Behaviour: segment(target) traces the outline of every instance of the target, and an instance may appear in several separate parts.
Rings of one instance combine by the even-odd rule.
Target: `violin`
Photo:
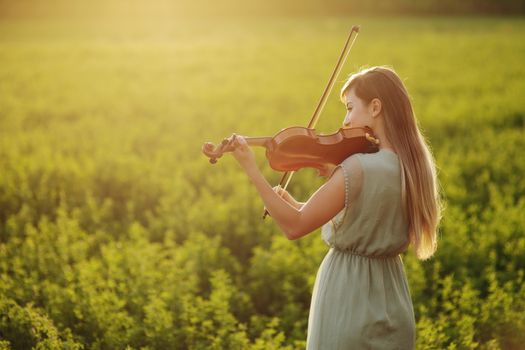
[[[299,126],[295,126],[282,129],[272,137],[244,137],[249,146],[260,146],[266,148],[266,157],[272,169],[279,171],[295,171],[306,167],[315,168],[321,170],[325,164],[339,164],[349,156],[356,153],[374,153],[379,151],[378,146],[379,142],[370,127],[340,128],[337,132],[327,135],[317,134],[315,130]],[[217,147],[209,141],[202,146],[202,151],[209,159],[210,163],[215,164],[224,153],[234,151],[235,147],[233,145],[236,135],[224,140]]]
[[[272,137],[245,137],[246,141],[250,145],[266,147],[266,155],[272,168],[279,171],[285,171],[279,184],[285,190],[294,172],[303,167],[313,167],[318,169],[327,163],[338,164],[353,153],[370,153],[377,152],[379,141],[375,137],[369,127],[355,128],[340,128],[336,133],[329,135],[316,135],[315,126],[332,88],[336,78],[360,30],[360,26],[353,26],[343,48],[340,57],[309,123],[306,128],[296,126],[283,129]],[[228,139],[224,139],[218,147],[209,142],[202,146],[203,153],[209,157],[212,164],[216,163],[218,158],[224,153],[232,150],[232,143],[235,135]],[[265,208],[262,218],[264,219],[268,213]],[[354,40],[350,40],[355,32]]]

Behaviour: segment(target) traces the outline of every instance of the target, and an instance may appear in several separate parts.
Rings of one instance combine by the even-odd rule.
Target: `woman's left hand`
[[[246,141],[243,136],[232,134],[236,136],[235,137],[233,144],[235,148],[232,153],[234,157],[245,171],[247,171],[257,167],[255,156],[253,151],[248,145]]]

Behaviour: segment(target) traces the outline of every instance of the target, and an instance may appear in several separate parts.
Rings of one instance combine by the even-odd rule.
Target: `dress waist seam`
[[[395,258],[399,256],[399,254],[389,255],[366,255],[347,248],[340,248],[333,245],[329,246],[335,250],[348,254],[362,257],[372,259],[390,259]]]

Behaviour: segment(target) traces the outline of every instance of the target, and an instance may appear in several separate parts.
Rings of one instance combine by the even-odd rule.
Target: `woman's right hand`
[[[282,197],[285,201],[289,203],[294,207],[298,209],[300,209],[301,208],[303,203],[301,203],[295,200],[291,194],[279,185],[273,187],[273,190]]]

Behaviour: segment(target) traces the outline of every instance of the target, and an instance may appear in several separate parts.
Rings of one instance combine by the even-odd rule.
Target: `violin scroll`
[[[202,147],[202,152],[208,157],[211,164],[216,164],[218,158],[222,157],[225,152],[233,151],[234,147],[230,146],[235,139],[236,134],[233,134],[231,138],[224,138],[221,142],[219,146],[215,146],[212,142],[206,142]]]

